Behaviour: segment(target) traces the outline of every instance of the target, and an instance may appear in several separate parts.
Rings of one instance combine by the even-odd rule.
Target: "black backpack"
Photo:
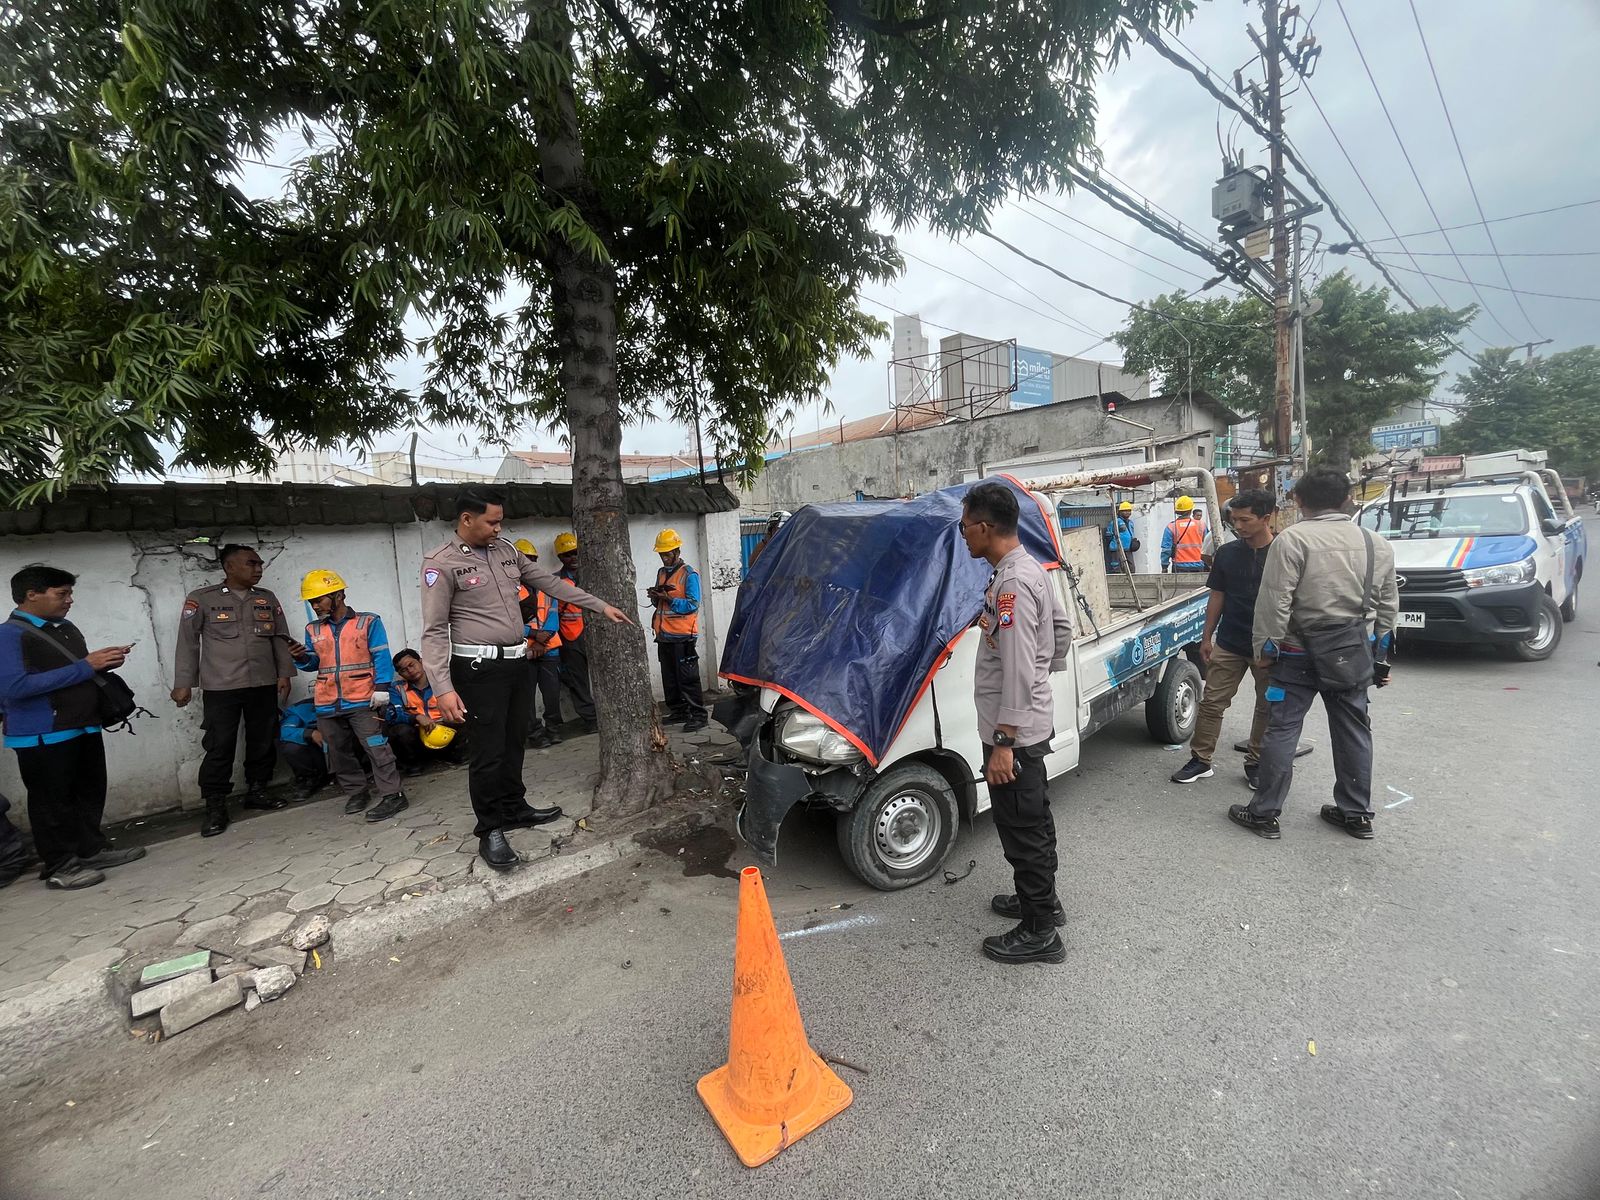
[[[134,693],[126,681],[112,671],[99,671],[92,676],[98,689],[97,722],[104,732],[114,732],[124,729],[133,735],[131,720],[135,715],[156,716],[138,704]],[[13,619],[12,623],[26,635],[51,648],[70,664],[82,660],[29,622]]]

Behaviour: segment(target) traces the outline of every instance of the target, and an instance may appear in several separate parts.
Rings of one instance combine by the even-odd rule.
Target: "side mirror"
[[[1541,526],[1543,531],[1546,535],[1553,536],[1558,535],[1564,532],[1566,528],[1566,524],[1558,519],[1546,517],[1541,520]]]

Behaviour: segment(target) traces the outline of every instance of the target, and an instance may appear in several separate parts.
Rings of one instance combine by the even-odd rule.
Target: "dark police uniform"
[[[1057,901],[1054,882],[1057,865],[1056,834],[1050,809],[1045,762],[1054,732],[1053,692],[1049,679],[1052,666],[1064,660],[1070,647],[1071,627],[1043,568],[1020,546],[1001,559],[986,591],[975,669],[975,701],[986,767],[998,725],[1015,726],[1015,778],[1012,783],[989,787],[994,819],[1007,860],[1012,866],[1024,924],[1037,932],[1052,930]]]
[[[232,774],[241,716],[245,727],[245,780],[252,792],[265,789],[274,771],[279,720],[277,680],[293,677],[295,670],[287,647],[288,627],[280,602],[271,591],[258,587],[240,591],[219,584],[192,591],[185,599],[179,625],[176,650],[175,688],[201,689],[204,755],[197,780],[209,808],[224,805],[232,786]]]
[[[528,669],[525,624],[518,595],[519,584],[596,613],[605,612],[606,603],[546,570],[502,538],[479,550],[454,538],[423,558],[421,583],[423,628],[420,657],[436,696],[456,691],[466,708],[466,727],[470,735],[469,791],[477,821],[474,833],[478,836],[527,823],[526,789],[522,777],[525,743],[532,714],[532,677]]]

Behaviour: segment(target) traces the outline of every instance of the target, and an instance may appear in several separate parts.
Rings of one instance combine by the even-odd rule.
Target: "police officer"
[[[229,543],[220,549],[223,583],[191,591],[184,601],[178,630],[174,687],[170,697],[180,709],[188,704],[197,685],[203,693],[203,757],[198,780],[205,807],[201,836],[217,836],[228,827],[227,799],[230,792],[240,718],[245,726],[245,776],[248,790],[242,806],[254,809],[282,809],[288,801],[266,793],[275,765],[280,702],[287,700],[293,668],[288,647],[289,632],[283,610],[273,592],[259,587],[265,564],[254,548]]]
[[[1045,761],[1054,734],[1053,693],[1049,677],[1053,665],[1064,660],[1070,647],[1071,628],[1044,571],[1019,543],[1017,496],[1003,484],[988,482],[973,486],[964,499],[961,529],[971,557],[987,559],[995,569],[985,595],[975,670],[975,701],[996,828],[1014,875],[1016,894],[993,897],[993,911],[1021,921],[1013,930],[983,939],[983,954],[1001,963],[1064,962],[1065,949],[1057,930],[1066,920],[1055,890],[1056,836],[1049,800]]]
[[[698,572],[681,558],[682,539],[673,528],[662,529],[653,544],[662,561],[655,586],[646,591],[655,609],[652,622],[670,721],[683,722],[686,733],[706,728],[708,721],[701,688],[697,642],[701,590]]]
[[[541,809],[527,806],[522,775],[524,744],[532,709],[532,680],[526,661],[528,646],[518,595],[519,583],[619,623],[631,623],[623,612],[545,570],[500,537],[504,509],[499,494],[487,488],[467,487],[460,494],[454,538],[424,557],[422,568],[423,663],[444,723],[465,724],[470,736],[469,790],[475,814],[480,855],[489,867],[506,871],[521,861],[504,836],[507,829],[542,824],[562,815],[558,807]]]
[[[559,637],[561,642],[559,656],[562,681],[572,693],[574,706],[585,733],[593,733],[597,730],[596,711],[592,695],[586,642],[584,638],[585,619],[582,606],[563,601],[558,604]],[[576,586],[580,548],[576,536],[570,532],[564,532],[555,539],[554,549],[562,565],[557,577]]]

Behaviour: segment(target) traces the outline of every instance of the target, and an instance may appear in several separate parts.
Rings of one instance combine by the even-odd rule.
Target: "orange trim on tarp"
[[[756,687],[774,690],[820,719],[832,729],[842,735],[863,753],[870,765],[877,767],[878,759],[861,739],[834,719],[788,689],[774,683],[727,672],[719,672],[719,677]]]
[[[1063,551],[1059,540],[1058,517],[1050,512],[1041,500],[1012,475],[1000,472],[999,477],[1009,481],[1033,500],[1040,511],[1056,552],[1056,561],[1040,565],[1046,570],[1055,570],[1060,568]]]
[[[969,625],[956,634],[947,644],[936,658],[895,733],[888,743],[891,747],[903,732],[911,716],[930,687],[937,672],[952,657],[955,646],[974,626]]]

